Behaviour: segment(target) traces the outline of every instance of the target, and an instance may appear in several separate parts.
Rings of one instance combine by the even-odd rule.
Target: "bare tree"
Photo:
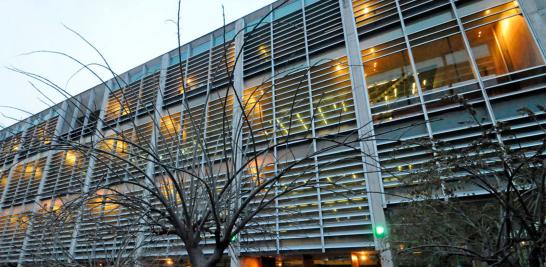
[[[546,168],[545,163],[546,133],[540,122],[546,111],[543,106],[533,107],[535,111],[525,108],[519,111],[537,131],[532,145],[523,145],[518,140],[517,131],[508,126],[501,124],[496,127],[482,125],[472,105],[462,101],[473,118],[473,123],[481,126],[481,135],[466,146],[445,142],[433,142],[436,148],[434,157],[418,171],[400,178],[405,186],[405,196],[409,202],[391,211],[390,216],[393,223],[391,241],[398,246],[399,255],[404,262],[445,264],[457,261],[474,261],[493,266],[544,266],[546,227],[545,212]],[[417,145],[431,146],[431,140],[420,140]],[[477,192],[469,195],[464,192]]]

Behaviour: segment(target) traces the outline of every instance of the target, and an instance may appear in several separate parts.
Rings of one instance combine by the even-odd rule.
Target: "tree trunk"
[[[529,253],[528,259],[530,267],[543,267],[543,260],[541,250],[539,247],[533,246],[533,247]]]
[[[207,260],[203,253],[201,249],[197,247],[193,248],[186,248],[190,262],[191,262],[192,267],[207,267]]]
[[[223,254],[223,251],[221,251],[215,250],[213,254],[208,257],[205,256],[201,248],[197,247],[193,248],[187,248],[188,255],[191,263],[192,267],[213,267],[217,266],[217,265],[221,259]]]

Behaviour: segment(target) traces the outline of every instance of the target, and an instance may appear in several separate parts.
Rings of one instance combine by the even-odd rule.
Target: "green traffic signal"
[[[374,236],[377,238],[384,238],[386,234],[386,228],[384,226],[380,225],[376,225],[375,227],[374,225]]]

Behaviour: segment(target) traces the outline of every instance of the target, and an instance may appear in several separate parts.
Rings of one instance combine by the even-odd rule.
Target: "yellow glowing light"
[[[510,19],[505,19],[501,21],[500,26],[501,32],[503,36],[506,36],[508,33],[510,29],[510,23],[512,18],[508,18]]]
[[[351,258],[352,262],[357,262],[358,261],[358,257],[355,255],[351,255]]]
[[[367,7],[363,9],[363,13],[366,14],[370,13],[369,12],[369,8]]]
[[[488,15],[491,13],[491,10],[489,9],[485,11],[485,14]]]
[[[341,64],[337,64],[335,68],[337,70],[335,71],[339,71],[343,69],[342,68]]]
[[[371,48],[370,51],[371,53],[375,53],[375,48]]]
[[[268,47],[264,44],[260,44],[258,47],[258,51],[260,55],[260,57],[264,58],[269,57],[269,51]]]
[[[171,259],[169,257],[166,261],[166,264],[169,265],[173,265],[174,263],[175,262]]]
[[[245,102],[247,102],[246,105],[248,113],[253,113],[251,114],[258,118],[262,118],[263,117],[263,113],[260,102],[254,97],[252,96]]]
[[[366,261],[367,260],[367,256],[365,255],[361,255],[360,258],[361,261]]]
[[[161,119],[161,126],[169,133],[173,133],[178,132],[179,128],[179,124],[174,121],[170,116],[167,116]]]
[[[125,106],[123,106],[121,110],[121,115],[124,116],[129,114],[130,112],[129,108]]]
[[[191,82],[192,84],[192,79],[188,78],[187,80],[186,78],[186,83],[188,86]]]
[[[398,94],[398,91],[396,87],[394,90],[394,97],[396,98]]]
[[[41,178],[42,174],[42,168],[38,167],[35,168],[34,178],[37,180],[39,180]]]
[[[412,94],[416,94],[416,84],[415,81],[412,85]]]
[[[185,90],[184,91],[184,86],[182,85],[180,85],[179,90],[179,94],[184,94]]]
[[[68,165],[73,165],[75,164],[77,160],[77,156],[75,152],[70,150],[66,152],[65,159],[65,163]]]
[[[514,1],[514,5],[515,7],[519,7],[519,5],[518,1]]]
[[[403,169],[403,167],[402,166],[398,166],[398,171],[402,171]]]
[[[14,145],[12,148],[12,152],[16,152],[19,151],[20,148],[19,145]]]
[[[25,176],[27,175],[31,175],[33,171],[34,168],[32,167],[34,166],[28,165],[25,168],[24,172]]]
[[[183,131],[182,129],[182,138],[183,142],[186,142],[187,140],[187,132],[185,128]]]
[[[427,80],[423,80],[422,84],[423,82],[423,86],[426,86],[427,84]]]
[[[119,154],[124,154],[128,153],[128,143],[120,140],[118,140],[116,144],[116,152]]]
[[[481,38],[482,34],[482,31],[479,31],[478,34],[478,38]]]

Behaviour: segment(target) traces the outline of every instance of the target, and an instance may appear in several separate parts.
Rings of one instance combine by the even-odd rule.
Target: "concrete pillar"
[[[234,97],[239,97],[242,104],[242,100],[244,88],[243,69],[243,51],[245,27],[244,19],[240,19],[235,22],[235,32],[238,33],[235,38],[235,62],[238,63],[234,66],[233,75],[233,89],[236,93]],[[241,129],[243,122],[240,118],[243,111],[242,108],[234,98],[233,104],[232,121],[233,140],[238,140],[238,143],[233,144],[233,148],[236,153],[236,157],[235,168],[238,169],[242,166],[242,156],[243,158],[242,149],[242,132],[237,129]],[[228,254],[230,258],[230,266],[234,267],[237,266],[242,266],[239,260],[240,250],[239,243],[238,241],[231,244],[228,250]],[[235,193],[239,194],[240,190],[239,188]],[[240,185],[240,180],[235,184]],[[234,204],[239,206],[239,203]],[[240,179],[240,175],[239,177],[236,179]],[[240,241],[240,238],[236,239]]]
[[[372,118],[364,73],[359,41],[352,6],[352,1],[348,0],[339,0],[341,12],[348,63],[349,64],[355,109],[359,136],[373,135],[374,131],[373,129]],[[386,226],[386,220],[383,208],[383,187],[380,169],[377,158],[377,147],[373,138],[369,138],[373,140],[367,140],[360,142],[362,152],[363,152],[362,160],[365,173],[369,207],[371,220],[374,227],[378,225]],[[375,248],[380,252],[382,266],[393,266],[392,254],[387,243],[380,239],[374,237]]]

